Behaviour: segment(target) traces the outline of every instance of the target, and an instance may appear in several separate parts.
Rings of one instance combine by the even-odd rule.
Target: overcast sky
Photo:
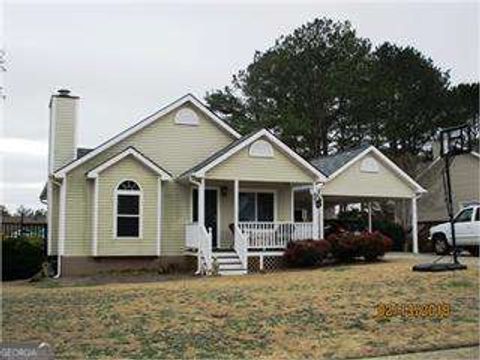
[[[81,98],[79,126],[81,146],[94,146],[169,102],[190,91],[202,98],[206,91],[228,85],[232,75],[250,63],[255,50],[264,50],[273,44],[276,38],[317,17],[325,16],[340,20],[350,20],[360,36],[371,38],[374,44],[391,41],[401,45],[412,45],[434,60],[435,64],[450,72],[452,83],[479,81],[479,7],[475,2],[465,3],[409,3],[387,2],[336,3],[318,2],[301,5],[267,3],[259,4],[249,3],[230,5],[215,3],[202,4],[183,2],[179,6],[157,2],[123,3],[84,1],[79,5],[72,2],[11,1],[4,4],[2,41],[7,52],[7,73],[3,76],[7,95],[2,106],[4,112],[0,129],[0,154],[3,158],[3,175],[0,179],[0,204],[5,204],[12,210],[21,204],[33,207],[43,206],[37,199],[46,177],[47,162],[48,104],[50,94],[60,87],[66,87]]]

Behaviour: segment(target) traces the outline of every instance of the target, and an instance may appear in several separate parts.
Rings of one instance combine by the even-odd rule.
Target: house
[[[428,227],[434,224],[444,222],[449,220],[447,211],[443,178],[445,163],[438,153],[438,146],[434,147],[435,157],[425,170],[420,173],[416,180],[429,192],[419,200],[418,206],[420,211],[418,220],[420,224]],[[454,213],[456,213],[465,206],[472,202],[476,202],[480,201],[480,155],[477,151],[460,155],[454,157],[450,165],[450,172],[452,188]]]
[[[79,99],[67,90],[60,90],[50,100],[50,130],[47,192],[49,233],[48,238],[48,254],[58,257],[58,270],[60,275],[75,275],[122,269],[176,267],[204,273],[218,266],[221,274],[243,274],[250,270],[275,266],[289,241],[304,239],[318,239],[323,237],[323,197],[332,199],[393,197],[410,199],[415,209],[417,196],[425,191],[374,147],[366,148],[333,167],[321,160],[310,162],[302,158],[274,135],[265,129],[243,136],[221,120],[194,96],[186,95],[92,149],[77,148],[77,111]],[[294,222],[295,197],[303,192],[309,195],[312,215],[308,222]]]

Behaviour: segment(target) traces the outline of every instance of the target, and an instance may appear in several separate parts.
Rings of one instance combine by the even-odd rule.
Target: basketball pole
[[[456,238],[454,221],[453,204],[451,184],[450,169],[451,161],[451,155],[447,155],[444,157],[445,161],[445,168],[447,188],[447,207],[450,225],[452,241],[453,251],[453,260],[455,264],[459,264],[458,257],[458,251],[456,245]]]

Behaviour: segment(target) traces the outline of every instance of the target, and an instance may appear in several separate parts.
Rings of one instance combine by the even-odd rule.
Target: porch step
[[[211,255],[216,259],[219,267],[219,274],[224,276],[235,275],[243,275],[247,273],[247,269],[243,268],[242,264],[236,252],[234,251],[224,251],[220,252],[215,252]]]

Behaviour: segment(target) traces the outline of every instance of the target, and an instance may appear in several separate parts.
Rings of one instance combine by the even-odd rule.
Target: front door
[[[217,189],[205,189],[205,222],[204,224],[208,231],[210,228],[212,232],[212,247],[217,249],[218,245],[218,193]],[[192,211],[192,219],[194,222],[198,221],[198,190],[193,188]]]
[[[207,229],[211,229],[212,233],[212,247],[217,248],[218,241],[217,240],[217,230],[218,218],[217,203],[218,199],[217,194],[217,189],[205,189],[205,226]]]

